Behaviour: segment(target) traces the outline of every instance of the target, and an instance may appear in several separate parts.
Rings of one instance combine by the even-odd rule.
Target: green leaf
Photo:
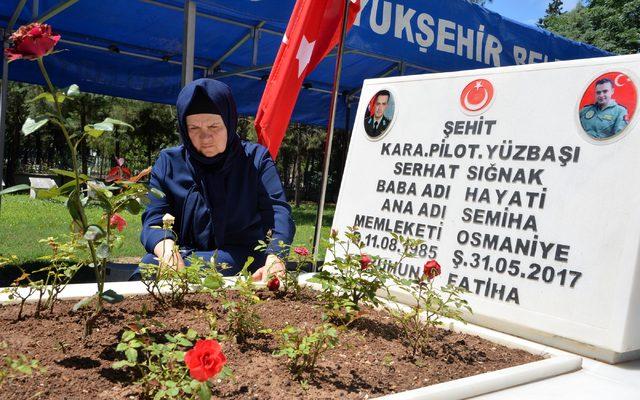
[[[74,189],[69,195],[68,200],[67,198],[66,205],[68,210],[73,220],[77,222],[81,226],[83,226],[82,217],[82,204],[80,200],[78,192]]]
[[[105,259],[109,258],[110,254],[110,250],[108,244],[106,243],[101,243],[96,250],[96,256],[101,259]]]
[[[215,377],[218,379],[224,379],[228,377],[233,376],[233,372],[230,367],[229,367],[225,365],[222,369],[220,373]]]
[[[197,338],[198,332],[191,328],[189,328],[186,334],[187,339],[191,340],[195,340]]]
[[[29,116],[22,126],[22,133],[26,136],[36,131],[45,125],[49,120],[47,117],[37,117],[34,119]]]
[[[94,129],[93,125],[87,125],[84,127],[84,131],[91,136],[95,138],[99,138],[104,132],[103,130],[95,129]]]
[[[112,123],[108,122],[102,122],[94,124],[93,123],[93,128],[94,130],[98,130],[112,132],[114,128],[114,126]]]
[[[29,101],[30,102],[34,102],[38,100],[44,99],[47,102],[51,103],[55,103],[54,98],[52,94],[48,92],[43,92]],[[59,103],[63,103],[66,98],[66,96],[64,93],[58,92],[57,93],[57,99]]]
[[[166,391],[167,395],[174,397],[178,395],[180,391],[180,389],[176,387],[174,387]]]
[[[73,179],[76,177],[74,172],[73,171],[63,170],[61,169],[53,168],[49,171],[55,174],[69,177]],[[82,181],[87,181],[91,179],[88,175],[79,173],[81,174],[78,174],[78,178]]]
[[[107,117],[102,123],[106,123],[114,125],[124,126],[125,128],[133,130],[135,128],[129,124],[119,120]]]
[[[106,234],[102,228],[100,226],[96,225],[90,225],[87,229],[84,235],[84,238],[91,241],[95,241],[103,238]],[[103,257],[101,258],[105,258],[107,257]]]
[[[37,198],[42,199],[49,199],[54,198],[58,196],[60,196],[60,188],[54,187],[53,188],[47,189],[35,189],[36,195]]]
[[[133,198],[129,200],[128,200],[125,205],[125,209],[131,213],[131,214],[136,215],[140,212],[142,208],[139,202],[134,198]]]
[[[69,97],[75,97],[81,94],[78,84],[73,84],[69,86],[69,87],[66,91],[66,95]]]
[[[104,291],[102,294],[102,298],[107,302],[111,304],[114,304],[120,302],[124,300],[124,296],[119,294],[110,288],[109,290]]]
[[[177,337],[176,340],[177,343],[183,346],[188,347],[193,345],[193,343],[187,339],[183,337]]]
[[[121,369],[127,366],[131,367],[135,366],[135,363],[132,363],[126,360],[120,360],[122,361],[118,361],[112,364],[112,368],[115,369]]]
[[[207,383],[208,382],[205,382],[201,383],[199,388],[198,391],[198,395],[200,399],[201,400],[210,400],[212,395],[209,387]]]
[[[65,195],[69,193],[74,189],[75,189],[75,181],[73,180],[71,180],[58,188],[61,195]]]
[[[216,290],[220,288],[224,285],[224,281],[222,277],[213,275],[207,275],[203,282],[203,286],[211,290]]]
[[[129,342],[131,340],[136,336],[135,332],[131,331],[125,331],[122,335],[121,341],[125,342]]]
[[[127,343],[118,343],[117,348],[116,346],[116,351],[121,352],[125,351],[129,347]],[[124,336],[123,339],[121,340],[124,340]]]
[[[137,360],[138,354],[137,350],[132,348],[128,348],[125,352],[125,356],[126,356],[128,361],[132,363],[135,363]]]
[[[19,184],[21,185],[16,185],[5,189],[1,191],[0,190],[0,195],[2,195],[16,192],[25,190],[29,190],[31,189],[29,185],[23,184]]]

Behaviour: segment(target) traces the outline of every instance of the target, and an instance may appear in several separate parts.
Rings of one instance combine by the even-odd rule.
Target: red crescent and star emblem
[[[479,113],[487,107],[492,101],[494,93],[493,85],[487,79],[478,79],[469,83],[463,90],[460,97],[460,103],[463,110],[472,113]]]

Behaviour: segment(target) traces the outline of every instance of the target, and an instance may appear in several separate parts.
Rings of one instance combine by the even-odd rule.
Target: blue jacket
[[[291,209],[287,201],[276,167],[267,149],[261,145],[240,140],[236,133],[237,117],[235,103],[229,89],[225,84],[209,79],[199,79],[185,86],[178,97],[177,105],[179,125],[182,145],[162,151],[151,172],[150,186],[164,192],[165,198],[149,197],[151,202],[142,216],[143,226],[141,240],[147,252],[152,253],[157,243],[165,238],[174,236],[169,232],[151,227],[162,226],[163,215],[170,212],[175,218],[174,231],[178,234],[177,241],[181,248],[198,251],[221,249],[231,246],[252,250],[259,240],[264,240],[270,230],[272,239],[266,253],[279,255],[283,250],[279,242],[289,245],[295,233],[295,226],[291,217]],[[218,108],[227,128],[228,138],[225,152],[214,157],[206,157],[195,150],[187,134],[185,113],[196,90],[204,91]]]

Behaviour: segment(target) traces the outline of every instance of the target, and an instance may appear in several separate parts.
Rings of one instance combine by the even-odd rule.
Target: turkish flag
[[[351,27],[360,8],[360,0],[297,0],[263,94],[256,116],[255,125],[259,142],[269,149],[271,156],[275,159],[289,123],[303,81],[319,63],[336,45],[340,39],[344,7],[349,4],[347,29]]]

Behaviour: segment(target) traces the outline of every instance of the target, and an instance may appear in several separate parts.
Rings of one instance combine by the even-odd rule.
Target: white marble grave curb
[[[511,348],[521,349],[534,354],[544,356],[544,360],[438,384],[386,396],[379,398],[386,400],[438,400],[445,399],[449,400],[462,399],[489,393],[579,370],[582,365],[582,358],[578,356],[519,338],[478,326],[469,324],[465,325],[456,321],[445,319],[444,327],[454,331],[474,335]],[[79,299],[93,295],[96,290],[96,283],[69,284],[60,295],[59,299]],[[142,282],[105,282],[105,290],[111,289],[124,296],[148,294]],[[1,293],[0,298],[0,304],[14,302],[9,300],[7,293]],[[312,287],[317,285],[306,282],[312,274],[306,274],[300,279],[303,283]]]

